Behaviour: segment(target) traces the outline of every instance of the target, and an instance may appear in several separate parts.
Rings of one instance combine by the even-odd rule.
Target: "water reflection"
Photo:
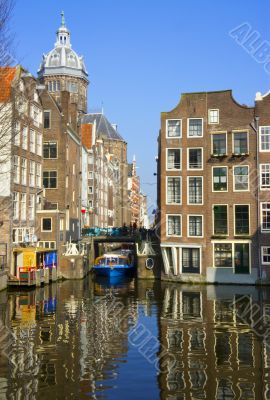
[[[266,334],[270,328],[270,296],[267,288],[259,289],[251,287],[194,286],[145,282],[131,280],[118,282],[93,281],[89,278],[83,281],[65,282],[48,286],[32,291],[0,293],[0,319],[1,325],[0,356],[0,399],[91,399],[150,399],[174,400],[187,399],[270,399],[270,335]],[[137,347],[130,343],[129,334],[140,323],[159,341],[160,350],[157,354],[157,364],[147,361]],[[164,360],[164,356],[173,355],[174,360],[159,372],[157,368]],[[111,308],[116,298],[118,308]],[[254,333],[254,329],[258,330],[260,337]],[[262,340],[262,334],[267,336],[267,340]]]

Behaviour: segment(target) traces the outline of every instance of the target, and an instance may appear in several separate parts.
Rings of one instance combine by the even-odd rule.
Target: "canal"
[[[270,399],[270,289],[239,286],[203,286],[130,280],[117,282],[111,285],[107,282],[94,280],[89,277],[81,281],[65,281],[29,291],[0,292],[0,399],[24,400],[41,399],[173,400],[204,399]]]

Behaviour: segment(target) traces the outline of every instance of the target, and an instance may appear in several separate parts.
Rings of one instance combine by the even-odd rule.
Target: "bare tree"
[[[14,0],[0,0],[0,66],[5,67],[10,66],[14,61],[13,53],[12,49],[13,41],[13,36],[10,31],[9,25],[14,5]]]

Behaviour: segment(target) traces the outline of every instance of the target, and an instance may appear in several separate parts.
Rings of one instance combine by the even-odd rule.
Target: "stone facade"
[[[267,112],[268,96],[260,98],[256,103],[256,108],[239,105],[233,98],[231,91],[183,94],[179,103],[173,111],[161,113],[161,128],[159,140],[158,180],[159,194],[159,225],[161,245],[164,263],[164,278],[173,280],[233,283],[254,283],[261,279],[266,280],[270,278],[269,267],[263,267],[260,261],[261,246],[269,241],[270,216],[265,210],[264,215],[265,233],[261,233],[262,220],[258,215],[259,206],[258,201],[259,164],[269,162],[269,150],[263,153],[259,151],[257,160],[257,147],[260,141],[259,131],[270,122]],[[260,202],[262,202],[270,188],[270,179],[267,190],[260,192]],[[255,116],[262,116],[257,127]],[[265,259],[269,262],[266,250]],[[265,127],[266,137],[268,131]]]

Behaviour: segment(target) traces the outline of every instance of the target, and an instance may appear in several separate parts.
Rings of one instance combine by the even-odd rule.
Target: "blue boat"
[[[116,254],[112,253],[110,254],[105,254],[99,257],[95,260],[95,264],[93,269],[96,275],[112,277],[119,277],[128,275],[134,272],[135,268],[133,258],[130,254]]]

